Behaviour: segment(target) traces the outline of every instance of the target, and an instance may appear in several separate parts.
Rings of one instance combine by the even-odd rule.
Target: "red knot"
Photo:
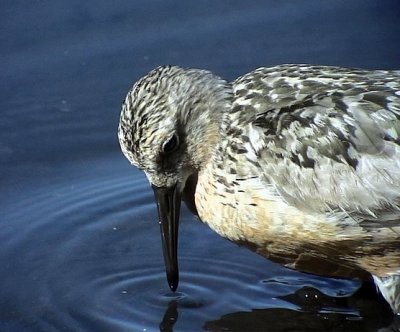
[[[173,292],[177,287],[179,278],[177,255],[178,228],[181,199],[192,212],[219,234],[287,267],[310,273],[326,276],[364,279],[372,275],[378,288],[395,313],[400,313],[400,71],[367,70],[305,65],[282,65],[270,68],[259,68],[229,83],[208,71],[170,66],[158,67],[139,80],[127,95],[122,108],[118,134],[123,153],[132,164],[144,171],[154,191],[157,203],[168,283]]]

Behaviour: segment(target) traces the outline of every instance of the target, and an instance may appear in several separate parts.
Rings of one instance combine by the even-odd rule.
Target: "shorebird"
[[[134,84],[123,103],[118,132],[121,149],[129,162],[144,171],[154,191],[157,203],[167,277],[170,288],[175,292],[179,279],[177,252],[178,230],[181,199],[185,202],[190,210],[220,235],[287,267],[304,272],[326,276],[363,279],[372,275],[376,285],[395,313],[400,315],[400,71],[350,69],[337,67],[302,65],[282,65],[269,68],[259,68],[229,83],[209,71],[171,66],[158,66]]]

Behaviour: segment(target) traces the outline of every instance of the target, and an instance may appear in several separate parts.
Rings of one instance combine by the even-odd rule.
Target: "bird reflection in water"
[[[365,285],[350,297],[331,297],[312,287],[308,286],[303,287],[293,293],[277,298],[277,305],[282,301],[281,307],[258,309],[254,309],[250,311],[239,311],[223,315],[217,320],[205,322],[202,328],[206,331],[254,332],[259,331],[285,331],[289,330],[298,331],[368,331],[391,332],[400,331],[400,316],[393,317],[391,310],[383,298],[377,298],[376,292],[369,284]],[[159,326],[160,332],[174,332],[173,328],[179,317],[179,300],[174,299],[168,303],[164,316]]]
[[[160,332],[173,332],[173,327],[176,322],[178,318],[178,312],[177,308],[178,306],[178,302],[177,300],[173,300],[169,302],[163,318],[159,326]]]

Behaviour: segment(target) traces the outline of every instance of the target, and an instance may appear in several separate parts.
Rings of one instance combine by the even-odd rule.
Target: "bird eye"
[[[177,134],[173,134],[170,138],[165,141],[162,146],[162,151],[163,153],[168,154],[172,152],[178,147],[179,141]]]

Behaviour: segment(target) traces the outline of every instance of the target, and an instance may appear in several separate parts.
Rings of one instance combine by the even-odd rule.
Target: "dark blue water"
[[[116,134],[121,102],[133,82],[153,67],[164,63],[210,69],[229,80],[257,67],[292,62],[389,69],[400,69],[400,4],[397,0],[315,1],[121,1],[17,1],[2,0],[0,7],[0,331],[376,331],[391,324],[393,319],[386,307],[374,299],[352,295],[360,284],[350,281],[326,279],[287,270],[219,237],[184,210],[180,238],[181,283],[178,294],[169,293],[165,278],[155,206],[150,188],[143,175],[131,167],[119,151]]]

